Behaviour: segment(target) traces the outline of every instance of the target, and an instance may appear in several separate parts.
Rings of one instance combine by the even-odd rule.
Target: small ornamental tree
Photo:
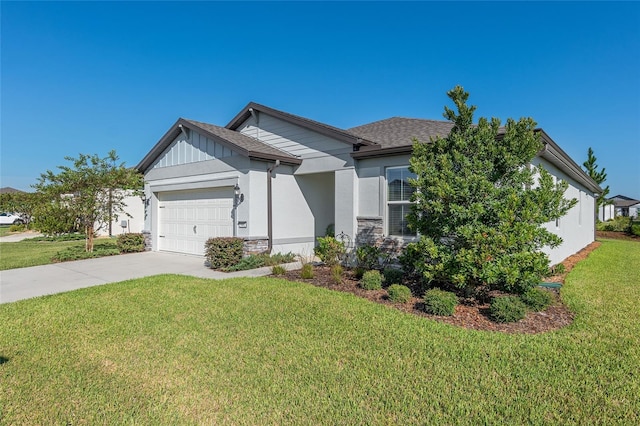
[[[598,172],[598,166],[596,163],[597,160],[591,147],[588,147],[588,156],[587,160],[583,164],[584,168],[592,179],[599,185],[605,182],[607,175],[604,167]],[[610,191],[608,184],[607,186],[603,188],[602,193],[597,197],[596,202],[596,212],[602,206],[609,203],[606,198]]]
[[[454,124],[448,137],[435,139],[426,144],[415,140],[409,169],[418,176],[409,182],[417,188],[412,198],[415,203],[408,218],[410,225],[420,236],[418,241],[410,244],[408,248],[412,265],[430,285],[454,286],[460,289],[488,284],[494,288],[512,292],[521,293],[536,285],[549,272],[549,258],[539,250],[545,246],[556,247],[562,242],[561,238],[545,229],[542,225],[561,217],[575,204],[575,200],[567,200],[562,198],[568,183],[558,182],[541,166],[531,166],[531,161],[543,146],[535,130],[536,123],[530,118],[523,118],[518,121],[508,119],[504,128],[498,119],[480,119],[477,125],[472,124],[475,106],[467,106],[468,93],[459,86],[447,93],[457,108],[457,112],[445,107],[444,116]]]
[[[64,157],[68,161],[72,162],[72,166],[59,166],[60,172],[56,174],[49,170],[41,175],[39,182],[33,187],[42,195],[46,209],[52,215],[59,214],[65,217],[73,217],[78,227],[84,230],[86,235],[86,251],[93,252],[93,241],[95,232],[101,229],[111,220],[117,220],[118,214],[123,213],[126,206],[123,201],[128,190],[140,194],[143,186],[143,179],[141,174],[133,169],[126,168],[123,163],[117,164],[118,159],[116,152],[111,150],[106,157],[101,158],[97,155],[90,155],[80,154],[78,158]],[[35,216],[39,220],[45,219]]]

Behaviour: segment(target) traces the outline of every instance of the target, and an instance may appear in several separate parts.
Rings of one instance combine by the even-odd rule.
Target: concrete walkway
[[[270,267],[227,273],[214,271],[204,266],[204,257],[160,252],[144,252],[54,264],[0,271],[0,303],[7,303],[30,298],[69,291],[92,286],[161,274],[180,274],[203,278],[220,279],[236,277],[255,277],[268,275],[272,272]],[[286,269],[295,269],[301,267],[299,263],[285,264]]]

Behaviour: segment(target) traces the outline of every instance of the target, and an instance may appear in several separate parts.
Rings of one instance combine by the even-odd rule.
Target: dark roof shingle
[[[380,144],[381,148],[389,148],[407,146],[412,146],[414,138],[422,142],[429,142],[431,138],[447,136],[453,127],[453,123],[446,121],[441,121],[396,117],[390,118],[359,126],[348,129],[347,131],[357,136]]]

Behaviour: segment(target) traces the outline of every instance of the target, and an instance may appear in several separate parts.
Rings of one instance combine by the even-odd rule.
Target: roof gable
[[[301,163],[300,159],[286,153],[240,133],[218,126],[206,123],[180,118],[165,134],[136,167],[140,171],[145,172],[155,164],[159,157],[169,149],[181,133],[185,133],[185,139],[190,139],[189,132],[196,132],[236,154],[255,159],[269,161],[279,160],[285,164],[297,165]],[[206,158],[202,160],[215,158],[215,152]],[[223,157],[232,155],[225,155],[223,150]]]
[[[254,114],[263,113],[272,116],[290,123],[316,132],[344,143],[358,147],[362,145],[374,145],[375,142],[359,136],[339,128],[322,123],[278,110],[254,102],[250,102],[247,106],[236,115],[225,127],[231,130],[236,130],[247,120]]]

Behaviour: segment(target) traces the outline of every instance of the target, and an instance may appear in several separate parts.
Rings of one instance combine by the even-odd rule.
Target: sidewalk
[[[0,303],[7,303],[30,298],[115,282],[161,274],[180,274],[203,278],[220,279],[238,277],[257,277],[271,274],[271,267],[265,267],[252,270],[227,273],[212,270],[204,266],[204,257],[160,252],[144,252],[140,253],[104,257],[100,258],[0,271]],[[284,265],[288,269],[301,268],[298,262]]]

